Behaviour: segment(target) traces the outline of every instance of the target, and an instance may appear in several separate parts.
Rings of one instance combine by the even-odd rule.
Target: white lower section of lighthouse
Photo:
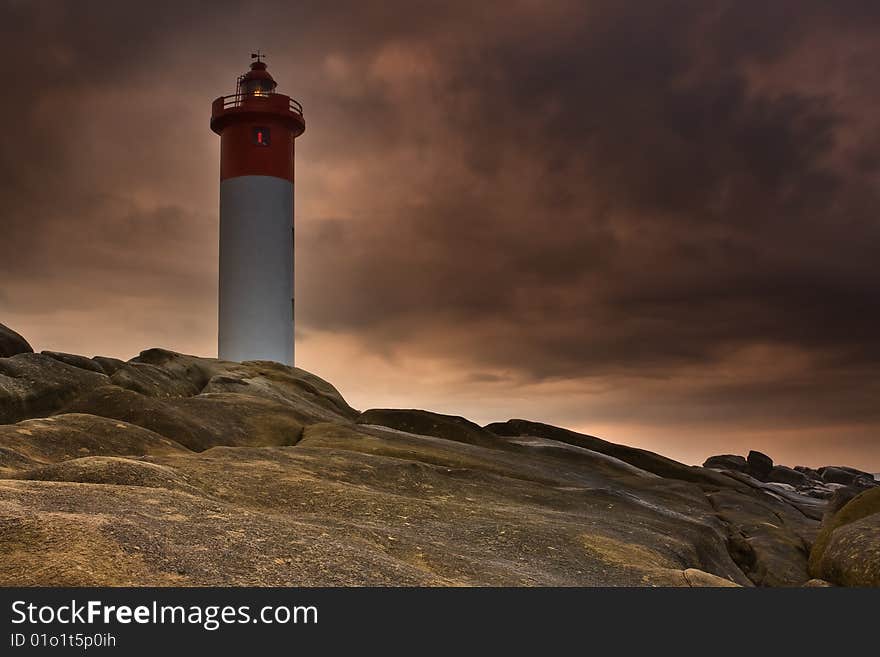
[[[232,361],[267,360],[293,365],[294,356],[293,293],[294,289],[293,244],[293,182],[273,176],[240,176],[221,181],[220,189],[219,358]]]

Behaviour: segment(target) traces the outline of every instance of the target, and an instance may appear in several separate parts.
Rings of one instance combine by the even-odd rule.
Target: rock
[[[12,425],[0,425],[0,473],[33,468],[41,464],[54,463],[85,456],[144,456],[186,451],[180,444],[138,426],[99,416],[83,414],[65,414],[45,418],[26,420]]]
[[[307,426],[297,447],[303,449],[317,446],[326,449],[354,449],[368,454],[403,460],[418,459],[462,472],[466,470],[484,470],[497,473],[504,473],[519,479],[536,482],[548,482],[545,471],[551,467],[557,468],[552,481],[576,488],[590,487],[597,488],[612,486],[616,479],[640,477],[659,482],[660,478],[611,457],[566,445],[564,449],[548,450],[543,446],[533,450],[526,448],[522,451],[485,448],[447,439],[409,433],[380,426],[327,423]]]
[[[684,577],[687,581],[689,586],[694,587],[721,587],[725,588],[730,587],[740,587],[740,585],[727,579],[693,568],[683,570]]]
[[[765,481],[769,475],[774,465],[772,460],[768,455],[753,450],[748,453],[747,460],[750,474],[760,480]]]
[[[835,529],[831,534],[821,556],[817,561],[817,571],[826,579],[840,586],[865,587],[880,587],[880,531],[880,511]]]
[[[798,512],[809,518],[817,521],[822,519],[827,505],[825,500],[811,495],[807,495],[804,491],[796,490],[790,485],[771,482],[763,482],[746,473],[727,471],[727,475],[745,484],[764,499],[768,494],[775,499],[781,500],[798,510]]]
[[[11,423],[61,412],[83,413],[113,418],[147,428],[196,450],[222,445],[275,445],[296,443],[305,422],[350,421],[358,415],[332,386],[307,372],[270,363],[231,363],[176,354],[159,350],[150,350],[131,362],[120,366],[114,359],[93,359],[57,352],[23,354],[0,360],[0,423]]]
[[[0,424],[7,424],[30,418],[47,416],[58,411],[73,398],[95,388],[109,383],[108,378],[104,375],[67,364],[43,354],[26,353],[0,360]]]
[[[748,497],[735,492],[723,490],[708,494],[713,506],[728,528],[731,555],[744,572],[758,586],[799,586],[809,579],[808,566],[809,549],[805,537],[814,525],[796,512],[786,511],[785,505],[770,497]]]
[[[719,455],[710,457],[704,462],[703,467],[721,470],[732,470],[742,472],[746,472],[748,469],[747,461],[744,457],[736,455]]]
[[[334,422],[306,426],[304,438],[294,447],[216,447],[198,454],[167,454],[149,459],[160,471],[140,467],[144,463],[81,459],[40,471],[47,480],[0,480],[0,514],[4,523],[0,538],[0,583],[236,585],[603,585],[714,586],[750,583],[729,556],[722,527],[704,494],[695,485],[635,474],[600,458],[609,469],[596,473],[553,452],[523,459],[523,454],[379,427]]]
[[[793,486],[798,487],[806,485],[808,480],[806,475],[791,468],[784,466],[777,465],[772,468],[767,476],[767,481],[772,482],[776,482]]]
[[[840,510],[826,517],[810,554],[810,572],[815,577],[824,579],[841,586],[880,586],[880,488],[873,488],[862,492],[845,503]],[[839,499],[845,499],[845,493]]]
[[[200,393],[200,387],[186,378],[178,376],[160,367],[147,363],[135,362],[125,364],[114,372],[110,379],[112,383],[120,387],[132,390],[146,396],[159,398],[170,397],[190,397]]]
[[[825,486],[808,485],[808,486],[800,488],[800,492],[804,494],[817,499],[826,500],[830,499],[834,494],[835,491]]]
[[[108,385],[92,390],[69,403],[64,410],[69,413],[86,413],[119,420],[145,428],[173,440],[194,451],[200,451],[217,446],[271,446],[296,444],[302,433],[303,425],[285,404],[248,395],[222,394],[203,394],[195,397],[158,399],[116,386]]]
[[[865,491],[859,487],[852,486],[834,485],[837,486],[825,507],[825,512],[822,518],[823,525],[827,524],[831,521],[832,517],[853,499]]]
[[[415,434],[428,435],[473,445],[488,447],[501,447],[506,443],[495,434],[462,417],[445,415],[422,410],[390,409],[371,409],[361,414],[355,421],[360,424],[379,425]]]
[[[803,586],[809,588],[820,588],[833,587],[833,584],[824,580],[816,578],[813,578],[804,583]]]
[[[596,472],[615,471],[619,476],[629,475],[639,477],[660,478],[656,475],[612,456],[584,448],[550,439],[532,436],[506,437],[507,443],[505,449],[521,453],[523,458],[530,459],[540,455],[549,455],[590,470]]]
[[[182,586],[425,585],[666,586],[793,585],[807,582],[806,555],[828,502],[808,497],[785,483],[762,482],[741,471],[689,466],[657,454],[544,424],[517,420],[481,427],[461,417],[414,410],[373,409],[360,415],[329,383],[302,370],[266,362],[233,363],[153,349],[128,362],[63,354],[20,354],[0,361],[0,473],[0,585],[171,585]]]
[[[360,412],[352,408],[334,386],[319,377],[299,368],[289,368],[274,362],[256,361],[243,364],[250,367],[247,378],[249,385],[270,388],[286,400],[301,407],[308,405],[315,418],[355,420]]]
[[[223,374],[239,364],[212,359],[196,357],[155,348],[143,351],[129,362],[144,363],[159,367],[169,374],[179,379],[189,381],[196,389],[203,389],[210,379],[217,374]]]
[[[197,494],[201,493],[173,468],[144,461],[127,458],[100,456],[89,456],[43,466],[22,473],[18,478],[25,480],[38,481],[73,482],[93,484],[135,486],[176,490]]]
[[[104,368],[97,362],[92,359],[82,356],[62,352],[46,351],[42,351],[41,354],[45,355],[64,363],[90,371],[99,373],[106,374]]]
[[[835,483],[845,485],[858,485],[865,487],[876,485],[876,482],[872,474],[852,468],[840,466],[829,466],[818,469],[822,480],[828,483]]]
[[[312,389],[299,379],[283,382],[267,378],[261,374],[250,376],[238,373],[234,375],[218,375],[211,378],[202,391],[202,394],[225,393],[258,397],[288,406],[288,410],[296,419],[304,424],[332,421],[349,421],[358,415],[356,411],[341,408],[334,399]]]
[[[4,325],[0,323],[0,358],[6,358],[25,353],[33,353],[33,349],[23,337],[16,332]]]
[[[105,374],[110,376],[116,372],[120,368],[125,365],[125,361],[118,359],[109,357],[95,356],[92,360],[101,366]]]
[[[189,356],[159,349],[151,349],[141,353],[132,363],[144,363],[158,367],[170,375],[205,393],[232,393],[260,397],[288,405],[299,421],[303,423],[354,420],[359,412],[350,407],[334,386],[316,376],[298,368],[291,368],[269,361],[254,361],[238,363]]]
[[[809,479],[817,482],[821,481],[821,476],[818,470],[804,466],[795,466],[795,470],[802,473]]]
[[[751,492],[749,486],[740,484],[737,480],[711,469],[689,466],[646,450],[615,444],[596,437],[583,434],[541,423],[515,419],[502,423],[489,424],[485,429],[501,436],[533,436],[550,439],[580,447],[611,456],[638,468],[659,476],[692,482],[711,489],[730,487],[745,493]]]

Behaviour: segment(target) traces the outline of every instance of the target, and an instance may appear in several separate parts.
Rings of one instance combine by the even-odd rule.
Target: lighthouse
[[[211,129],[220,136],[220,212],[218,357],[225,360],[270,360],[289,365],[294,364],[294,140],[305,131],[302,105],[290,97],[276,92],[276,85],[260,53],[256,53],[248,71],[237,78],[235,93],[217,98],[212,104]]]

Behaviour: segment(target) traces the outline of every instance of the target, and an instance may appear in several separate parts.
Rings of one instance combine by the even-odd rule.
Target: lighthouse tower
[[[213,100],[210,128],[221,137],[220,174],[219,326],[218,356],[226,360],[270,360],[289,365],[294,363],[294,280],[293,251],[294,200],[294,139],[304,132],[305,126],[301,104],[287,96],[275,92],[276,83],[268,72],[262,54],[252,54],[251,69],[237,79],[236,93]]]

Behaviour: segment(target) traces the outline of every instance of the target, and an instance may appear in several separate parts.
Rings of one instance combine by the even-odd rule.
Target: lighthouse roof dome
[[[275,85],[275,81],[269,72],[268,72],[266,63],[262,61],[255,61],[250,64],[250,70],[242,76],[242,81],[249,81],[253,80],[268,81]]]

